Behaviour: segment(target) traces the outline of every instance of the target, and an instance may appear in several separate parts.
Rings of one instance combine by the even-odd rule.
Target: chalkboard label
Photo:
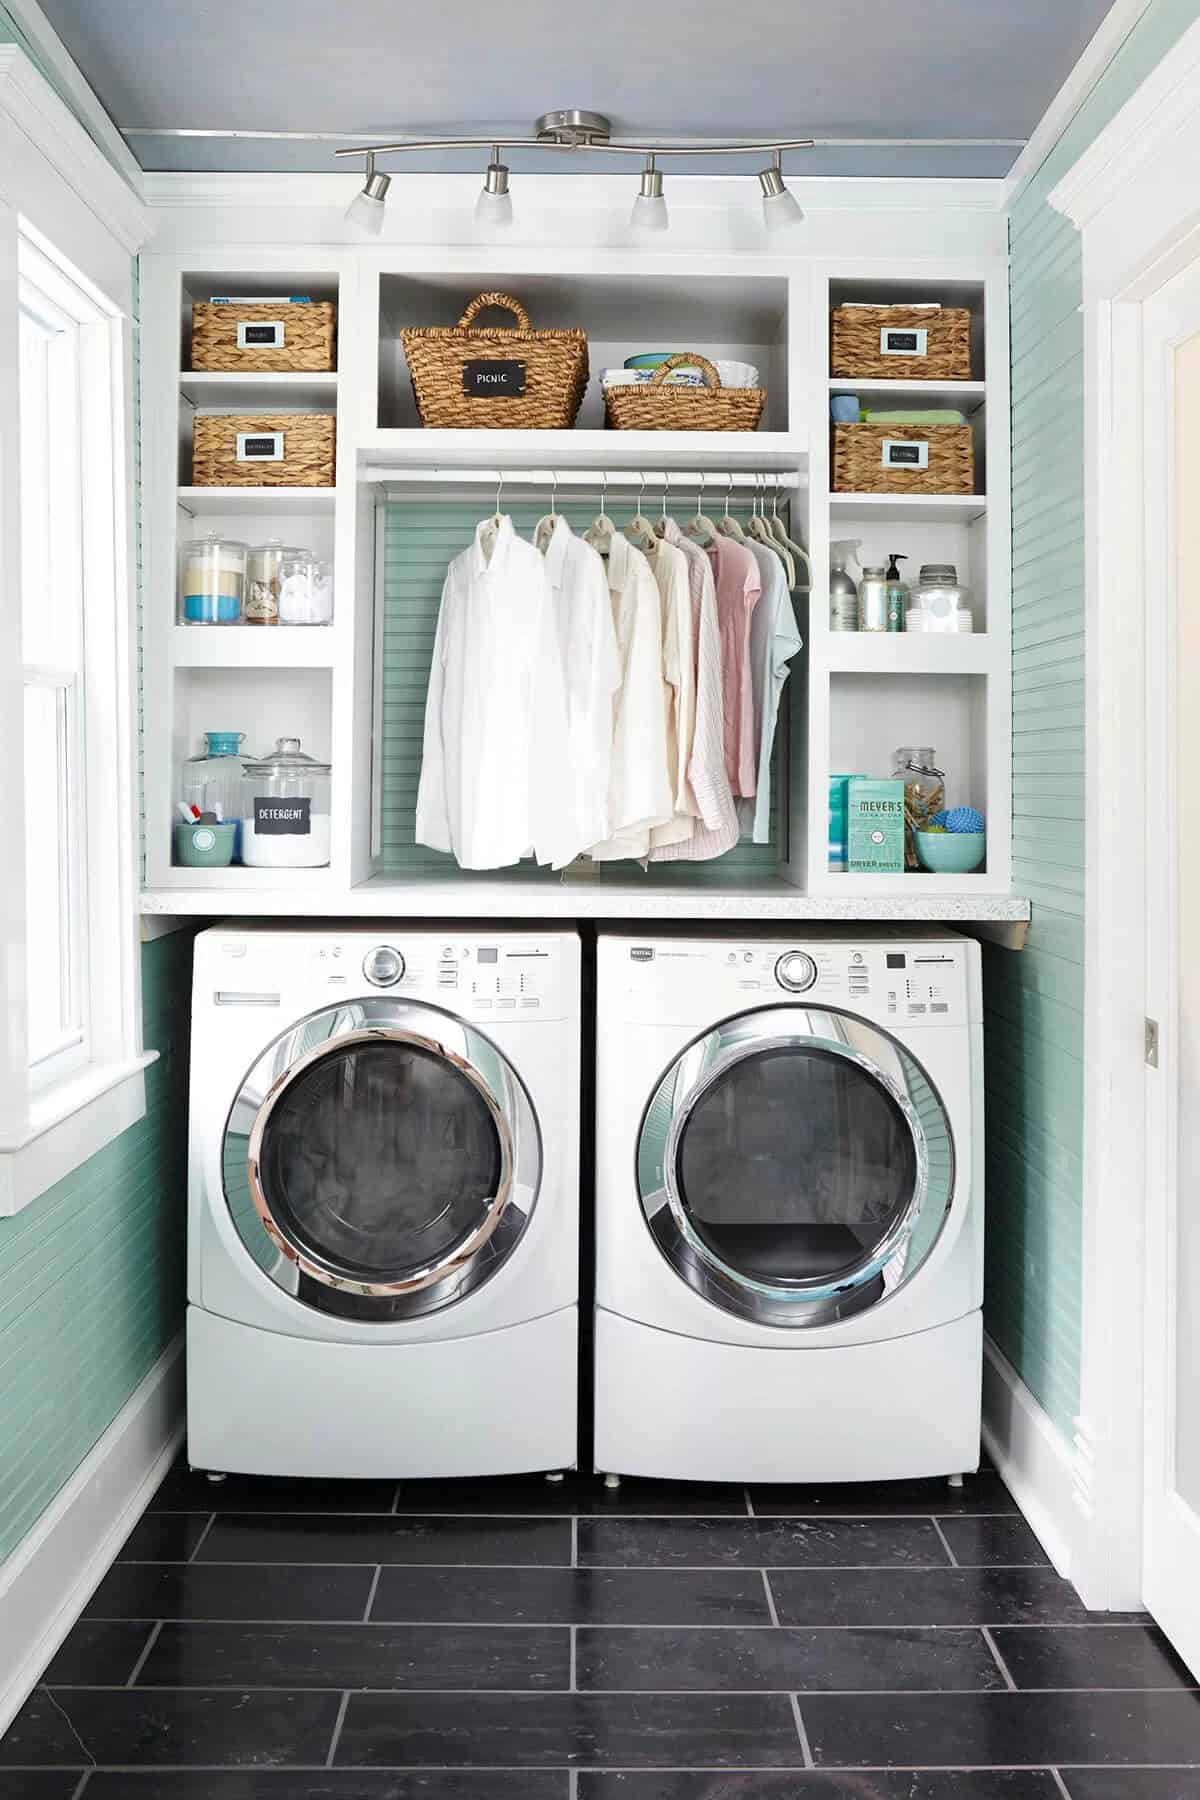
[[[927,355],[928,345],[928,328],[905,329],[884,327],[880,334],[880,352],[884,355],[923,357]]]
[[[463,366],[463,393],[471,397],[484,398],[508,397],[524,395],[526,391],[526,364],[516,360],[489,359],[468,361]]]
[[[251,321],[239,320],[237,324],[237,344],[239,348],[266,347],[283,347],[285,342],[285,329],[283,321]]]
[[[239,462],[254,461],[284,461],[284,432],[268,434],[237,433],[236,446],[236,458]]]
[[[310,809],[311,801],[310,797],[287,799],[254,797],[254,827],[256,835],[311,835]]]
[[[907,467],[922,469],[928,469],[929,445],[927,441],[901,441],[885,439],[882,445],[881,458],[882,466],[886,468]]]

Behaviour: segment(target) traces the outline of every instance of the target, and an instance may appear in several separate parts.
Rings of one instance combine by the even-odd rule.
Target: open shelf
[[[865,402],[873,401],[883,405],[912,403],[916,407],[924,407],[934,403],[944,403],[970,414],[986,401],[986,382],[970,380],[925,381],[917,380],[893,380],[877,378],[829,377],[828,387],[831,394],[854,394]]]
[[[177,493],[179,506],[194,517],[247,516],[274,513],[333,513],[337,490],[332,487],[285,487],[281,486],[211,487],[180,486]]]
[[[195,409],[243,411],[330,410],[336,405],[338,377],[336,372],[227,372],[183,371],[179,379],[181,397]]]
[[[984,515],[987,509],[987,495],[905,495],[839,492],[830,494],[830,518],[836,521],[860,515],[869,515],[877,522],[968,523]]]
[[[334,626],[272,626],[240,625],[202,626],[177,624],[171,629],[172,663],[176,669],[329,668],[335,660],[338,643]]]
[[[811,654],[819,654],[831,673],[968,675],[989,673],[999,652],[987,633],[887,633],[859,632],[828,632]]]
[[[367,465],[401,468],[431,464],[449,467],[574,468],[628,467],[650,471],[691,471],[735,469],[791,470],[808,457],[808,440],[804,433],[778,431],[740,432],[618,432],[603,430],[542,431],[443,430],[418,428],[381,429],[367,435],[360,459]]]

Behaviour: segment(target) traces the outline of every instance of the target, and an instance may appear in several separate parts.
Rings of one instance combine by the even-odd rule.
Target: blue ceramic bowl
[[[913,838],[918,858],[924,869],[932,873],[951,874],[965,874],[975,871],[984,860],[986,848],[986,833],[959,833],[914,831]]]

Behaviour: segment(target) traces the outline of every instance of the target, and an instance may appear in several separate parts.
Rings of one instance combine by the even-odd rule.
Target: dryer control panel
[[[630,1022],[699,1022],[758,1005],[793,1004],[834,1007],[862,1015],[889,1027],[963,1025],[970,1019],[968,969],[978,947],[958,938],[874,940],[806,936],[789,939],[730,938],[721,940],[604,938],[600,946],[605,967],[616,972],[627,997]]]

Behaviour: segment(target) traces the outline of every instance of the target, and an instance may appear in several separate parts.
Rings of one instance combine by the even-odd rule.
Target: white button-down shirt
[[[564,677],[544,559],[534,547],[516,536],[507,516],[494,533],[491,520],[478,526],[474,544],[451,562],[443,588],[427,696],[423,756],[416,812],[416,841],[438,850],[452,852],[462,867],[480,869],[510,866],[531,853],[544,863],[569,858],[568,722]],[[490,557],[484,547],[494,534]]]
[[[761,594],[751,619],[749,654],[757,753],[757,784],[754,798],[737,802],[742,832],[759,845],[770,840],[771,770],[779,705],[789,672],[787,663],[802,648],[781,557],[768,547],[749,537],[746,543],[760,568]]]
[[[662,607],[662,667],[666,713],[668,766],[673,789],[674,814],[666,824],[652,828],[649,839],[652,846],[684,841],[692,835],[698,810],[688,777],[694,736],[696,695],[695,636],[686,553],[669,543],[656,540],[654,547],[646,551],[659,590]]]
[[[606,563],[622,682],[615,703],[609,798],[609,837],[593,846],[591,853],[598,861],[646,855],[651,828],[668,823],[673,813],[673,789],[669,771],[662,663],[661,599],[648,559],[618,531],[613,533]]]
[[[545,548],[545,568],[551,591],[553,613],[564,678],[568,719],[570,785],[569,816],[564,825],[568,842],[556,863],[557,867],[609,836],[609,793],[613,745],[614,697],[620,683],[620,667],[607,572],[602,557],[569,527],[562,515],[541,521],[535,531],[535,544]]]

